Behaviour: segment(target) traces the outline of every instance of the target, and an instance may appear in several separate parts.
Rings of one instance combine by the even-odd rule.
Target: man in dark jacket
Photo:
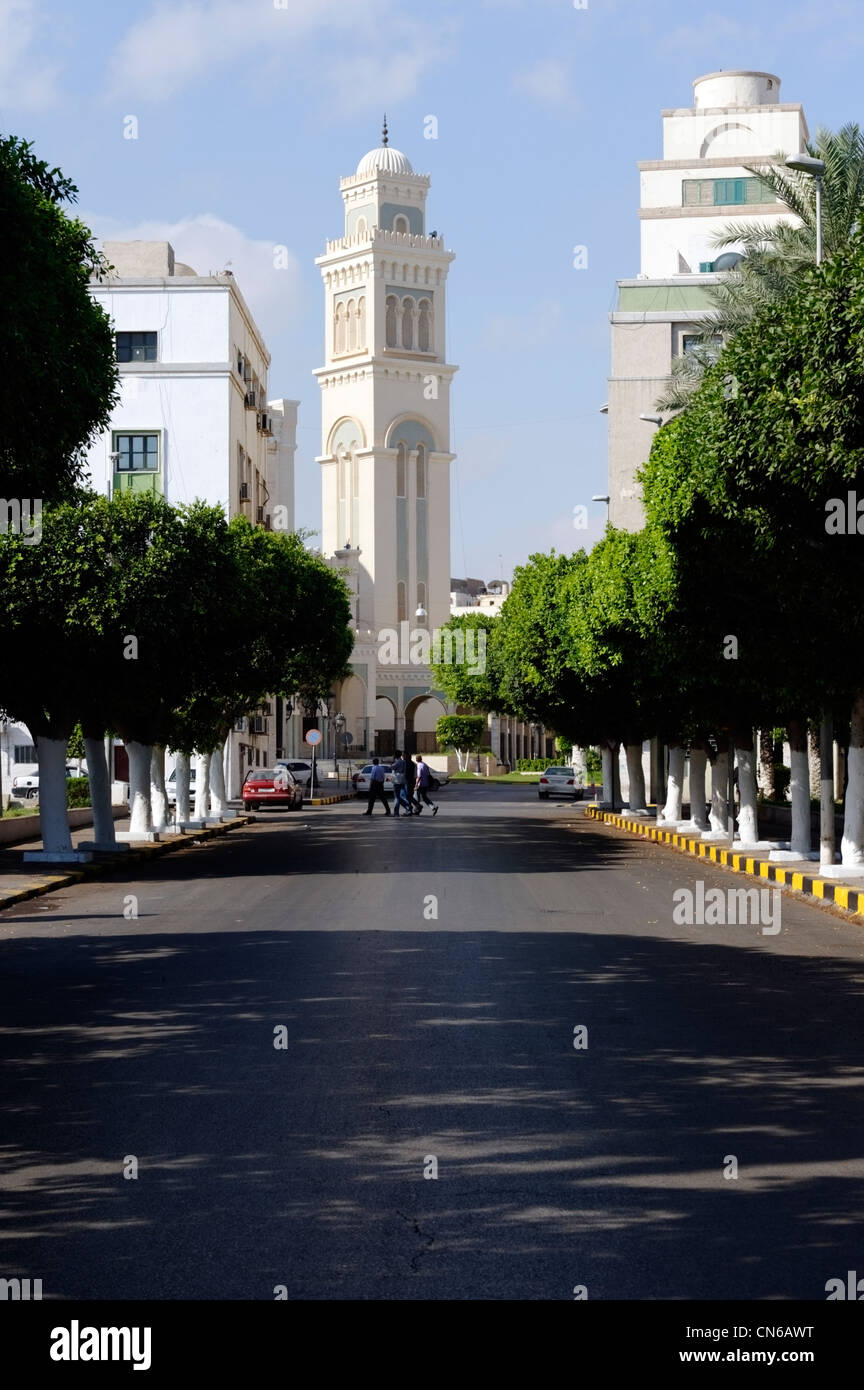
[[[411,804],[407,797],[406,776],[406,763],[401,751],[397,749],[394,761],[391,767],[391,773],[394,790],[394,800],[393,813],[397,818],[400,813],[400,806],[408,816],[414,813]]]
[[[409,806],[411,807],[412,813],[416,813],[415,789],[417,770],[416,766],[412,757],[406,753],[405,758],[405,786],[404,788]]]

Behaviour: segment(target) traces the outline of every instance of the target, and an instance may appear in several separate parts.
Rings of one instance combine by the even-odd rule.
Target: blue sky
[[[803,102],[811,131],[857,118],[864,35],[860,0],[729,0],[721,7],[685,8],[676,0],[588,0],[585,9],[564,0],[182,0],[124,6],[108,1],[0,0],[0,128],[35,141],[38,152],[79,184],[81,214],[99,236],[165,236],[200,274],[229,263],[273,353],[269,394],[301,399],[296,499],[298,524],[319,529],[320,406],[312,370],[323,363],[323,295],[314,258],[343,227],[338,182],[380,138],[381,111],[387,109],[392,143],[432,178],[429,221],[457,254],[449,278],[448,359],[461,365],[453,388],[453,495],[452,572],[493,579],[534,552],[589,543],[601,533],[605,509],[589,499],[606,488],[605,400],[615,279],[638,273],[638,159],[660,157],[660,108],[691,105],[693,77],[722,68],[756,68],[782,77],[781,100]],[[586,502],[592,518],[588,533],[572,530],[573,507]],[[287,268],[273,269],[273,245],[290,249]],[[137,116],[138,139],[123,139],[124,117]],[[424,117],[437,116],[438,139],[424,140]],[[572,249],[588,248],[588,268],[574,270]]]

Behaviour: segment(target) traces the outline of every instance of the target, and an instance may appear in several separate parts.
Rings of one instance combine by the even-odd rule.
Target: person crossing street
[[[437,813],[439,808],[431,800],[428,793],[431,785],[431,773],[429,767],[423,760],[422,755],[418,754],[416,758],[417,768],[416,779],[416,794],[415,805],[417,809],[417,814],[421,814],[424,804],[432,809],[433,818]]]
[[[376,800],[380,799],[383,804],[387,816],[391,815],[384,788],[386,773],[386,768],[380,762],[379,757],[373,757],[371,770],[367,809],[364,814],[371,817]]]
[[[406,786],[406,763],[401,751],[397,749],[394,761],[391,767],[391,773],[394,790],[394,799],[393,814],[398,818],[401,806],[404,810],[406,815],[414,814],[411,803],[408,798]]]

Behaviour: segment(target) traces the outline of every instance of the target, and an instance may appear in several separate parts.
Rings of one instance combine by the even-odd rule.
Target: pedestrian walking
[[[417,769],[413,760],[406,750],[404,758],[405,786],[405,794],[412,814],[416,814],[415,790]]]
[[[373,756],[367,807],[365,815],[371,816],[376,799],[381,799],[386,813],[390,817],[390,808],[387,802],[384,788],[386,773],[386,768],[380,762],[378,757]]]
[[[439,807],[433,804],[428,794],[431,783],[431,773],[429,767],[423,760],[422,755],[418,754],[416,759],[417,765],[416,800],[417,814],[421,814],[424,804],[432,809],[433,818],[437,814]]]
[[[393,814],[398,818],[401,806],[407,815],[414,814],[411,804],[408,798],[406,786],[406,763],[401,751],[397,749],[394,761],[391,767],[391,773],[394,790],[394,799]]]

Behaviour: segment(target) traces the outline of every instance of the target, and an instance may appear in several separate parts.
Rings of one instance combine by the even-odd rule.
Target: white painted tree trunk
[[[195,802],[194,817],[197,821],[206,819],[209,811],[210,752],[202,753],[196,751],[195,758]]]
[[[626,745],[625,751],[626,755],[629,790],[629,807],[631,811],[644,811],[646,807],[646,794],[644,772],[642,764],[642,742]]]
[[[106,756],[105,743],[103,738],[84,737],[84,741],[93,816],[93,837],[96,844],[112,845],[116,843],[114,821],[111,802],[111,787]]]
[[[841,861],[843,865],[857,866],[864,865],[864,691],[856,697],[852,708],[850,742],[847,757],[848,780],[846,789],[844,823],[841,844]]]
[[[790,767],[791,827],[790,850],[806,856],[811,850],[811,821],[810,810],[811,776],[810,753],[806,727],[801,723],[797,725],[790,724],[788,732],[790,744]]]
[[[603,785],[602,796],[603,802],[611,806],[613,802],[614,789],[613,774],[613,753],[606,743],[600,746],[602,767],[602,781]]]
[[[224,777],[223,750],[221,746],[212,750],[210,757],[210,801],[211,815],[221,815],[227,808],[227,800]]]
[[[175,770],[176,797],[175,818],[177,822],[186,822],[190,820],[190,759],[188,754],[184,752],[178,752],[176,755]]]
[[[168,805],[165,784],[165,745],[154,745],[151,762],[151,808],[153,828],[159,830],[166,826],[168,818]]]
[[[706,781],[707,753],[704,748],[693,747],[690,752],[689,785],[691,816],[691,823],[700,831],[709,830],[709,823],[705,813],[706,802]]]
[[[152,745],[129,740],[126,744],[129,762],[130,792],[130,833],[149,833],[152,829],[151,784]]]
[[[758,841],[757,789],[754,764],[755,760],[752,742],[750,747],[743,747],[736,745],[735,752],[738,770],[738,786],[740,799],[738,821],[739,836],[742,846],[755,845]]]
[[[685,756],[685,751],[683,745],[669,745],[669,759],[667,779],[667,797],[662,813],[662,820],[670,822],[682,820],[683,783]]]
[[[39,772],[39,798],[40,824],[44,851],[48,853],[67,853],[73,851],[66,802],[66,777],[65,773],[67,738],[57,739],[37,736],[36,743]]]
[[[728,830],[728,779],[729,771],[727,751],[719,751],[711,765],[711,806],[709,814],[710,829],[715,832],[724,832]]]
[[[572,766],[582,775],[583,784],[587,785],[588,779],[586,750],[579,747],[574,747],[572,751]]]

